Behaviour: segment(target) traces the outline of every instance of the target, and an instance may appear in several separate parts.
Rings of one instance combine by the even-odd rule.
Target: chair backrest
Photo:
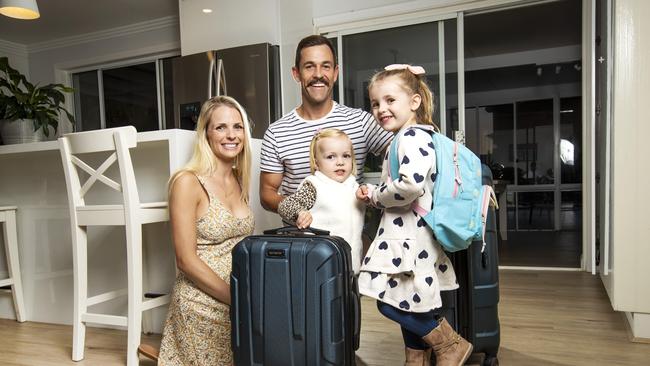
[[[96,183],[100,182],[114,190],[121,192],[125,210],[129,211],[138,207],[140,203],[129,149],[137,146],[137,130],[132,126],[123,127],[67,134],[58,139],[63,164],[71,211],[75,211],[78,207],[86,206],[85,196]],[[81,154],[108,152],[108,157],[94,169],[87,160]],[[117,161],[120,178],[119,183],[105,175],[106,171]],[[79,168],[90,176],[82,183],[79,173]]]

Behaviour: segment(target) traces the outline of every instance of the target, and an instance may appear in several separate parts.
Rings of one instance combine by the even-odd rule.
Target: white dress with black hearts
[[[455,273],[451,264],[440,245],[435,240],[431,231],[411,207],[414,200],[422,207],[427,208],[431,207],[432,201],[431,191],[435,180],[435,154],[430,133],[421,129],[433,130],[431,125],[416,125],[399,131],[398,161],[400,162],[399,172],[400,178],[391,182],[388,176],[388,159],[384,159],[382,170],[382,184],[377,187],[368,184],[371,195],[371,204],[384,210],[377,234],[363,260],[359,277],[359,288],[361,294],[372,297],[402,310],[412,312],[426,312],[441,307],[440,291],[458,289]]]

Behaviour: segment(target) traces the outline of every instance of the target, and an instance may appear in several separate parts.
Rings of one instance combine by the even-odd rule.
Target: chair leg
[[[13,281],[12,288],[12,292],[17,322],[24,322],[26,314],[25,311],[21,277],[18,248],[16,221],[15,211],[9,210],[5,212],[6,219],[4,227],[4,238],[9,274]]]
[[[141,339],[143,291],[142,284],[142,225],[129,225],[128,222],[126,226],[127,248],[128,286],[128,316],[127,323],[128,329],[127,352],[127,366],[136,366],[139,364],[138,353],[138,349]]]
[[[83,314],[87,312],[87,233],[85,228],[80,227],[76,227],[73,236],[73,252],[74,302],[73,325],[73,334],[72,361],[81,361],[84,357],[84,351],[86,326],[82,319]]]
[[[144,297],[148,289],[144,288],[149,285],[147,267],[147,251],[144,245],[144,239],[145,238],[141,239],[142,245],[142,280],[143,288],[142,293]],[[145,334],[149,334],[153,332],[153,326],[152,311],[147,311],[142,313],[142,332]]]

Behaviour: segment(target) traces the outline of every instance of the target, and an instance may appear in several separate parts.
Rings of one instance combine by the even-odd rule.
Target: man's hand
[[[304,229],[310,226],[313,220],[311,213],[308,211],[300,211],[296,220],[296,226],[300,229]]]

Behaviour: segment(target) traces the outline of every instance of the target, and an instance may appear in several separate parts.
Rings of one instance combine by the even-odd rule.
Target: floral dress
[[[232,365],[231,330],[229,307],[201,290],[180,271],[175,282],[164,328],[158,365]],[[209,193],[209,205],[207,213],[196,221],[197,243],[198,256],[221,278],[229,284],[231,269],[231,253],[234,246],[246,236],[252,234],[254,227],[252,212],[245,218],[237,218],[213,195]],[[199,176],[199,180],[205,188],[205,179]]]
[[[441,307],[440,291],[458,288],[455,274],[450,261],[434,238],[432,231],[412,208],[414,200],[421,207],[431,207],[432,201],[431,193],[436,176],[435,154],[430,133],[432,126],[417,125],[405,128],[399,132],[398,160],[400,164],[398,178],[392,182],[388,175],[389,170],[388,149],[382,166],[382,184],[377,187],[369,185],[370,199],[372,205],[383,210],[382,218],[375,238],[364,257],[359,278],[359,288],[361,294],[372,297],[402,310],[412,312],[426,312]]]

